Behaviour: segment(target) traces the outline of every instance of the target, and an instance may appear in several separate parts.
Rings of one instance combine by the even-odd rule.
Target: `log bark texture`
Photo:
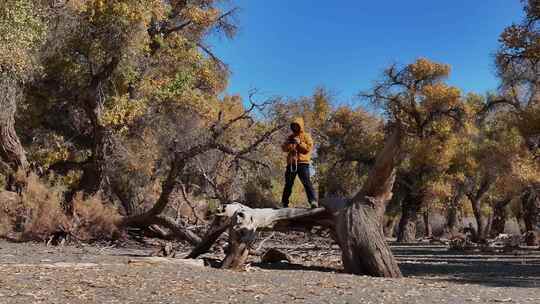
[[[83,190],[87,194],[95,194],[101,189],[103,185],[106,162],[106,157],[110,148],[111,136],[111,132],[103,123],[103,116],[105,109],[105,98],[104,93],[106,90],[106,84],[117,67],[120,61],[119,57],[113,57],[109,63],[103,65],[99,71],[92,77],[88,87],[86,96],[83,97],[82,102],[83,108],[92,125],[93,132],[92,155],[91,161],[83,169],[83,174],[81,178],[79,190]]]
[[[6,75],[0,75],[0,158],[12,168],[15,172],[20,169],[26,169],[28,166],[28,162],[25,153],[25,151],[15,131],[15,116],[17,104],[17,100],[22,94],[18,81],[11,79]]]
[[[506,222],[508,216],[506,208],[511,201],[508,197],[504,199],[496,202],[493,206],[493,218],[491,227],[490,232],[490,237],[493,238],[497,237],[500,234],[504,233]]]
[[[456,192],[450,201],[448,206],[446,228],[448,235],[450,238],[458,234],[460,229],[463,225],[461,215],[460,213],[461,209],[461,201],[465,195],[464,190],[464,185],[458,185]]]
[[[476,220],[477,226],[475,237],[477,242],[480,241],[485,240],[485,233],[487,225],[487,221],[486,217],[482,214],[481,205],[481,201],[479,200],[472,200],[471,202],[474,216]]]
[[[468,197],[471,202],[472,207],[474,216],[476,220],[477,226],[475,237],[475,242],[485,242],[486,237],[488,222],[486,218],[482,212],[481,207],[482,200],[485,195],[489,190],[493,183],[493,179],[488,176],[482,179],[479,184],[477,189],[472,190],[467,192]]]
[[[538,229],[539,222],[540,200],[540,184],[538,185],[532,184],[525,188],[521,196],[522,207],[523,211],[523,218],[525,223],[525,227],[527,231],[533,231]]]
[[[402,202],[402,213],[398,227],[397,238],[398,243],[412,243],[416,241],[416,223],[418,219],[418,214],[420,209],[420,205],[419,200],[416,196],[409,193]]]
[[[397,216],[391,216],[385,220],[383,230],[385,237],[391,238],[394,234],[395,227],[399,219]]]
[[[423,212],[424,231],[424,237],[427,238],[432,238],[433,234],[432,232],[432,228],[430,220],[430,210],[428,209]]]
[[[396,174],[395,169],[399,156],[401,141],[401,132],[397,127],[387,140],[383,149],[379,154],[364,186],[360,192],[352,199],[347,207],[339,212],[337,224],[337,234],[342,252],[342,258],[345,271],[349,273],[374,276],[389,277],[401,277],[401,272],[393,255],[385,241],[383,230],[381,225],[386,206],[391,197]]]
[[[257,234],[257,231],[268,229],[282,231],[288,231],[298,229],[309,229],[314,226],[323,226],[334,230],[332,219],[334,217],[323,208],[309,209],[284,208],[282,209],[254,209],[238,204],[231,204],[226,207],[224,213],[226,218],[230,218],[229,239],[229,251],[223,262],[222,268],[240,269],[244,265]]]

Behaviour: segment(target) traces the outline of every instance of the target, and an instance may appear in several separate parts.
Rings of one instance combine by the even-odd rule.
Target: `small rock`
[[[291,262],[291,261],[290,257],[286,254],[274,248],[271,248],[265,252],[261,258],[261,262],[264,263],[274,263],[284,261]]]

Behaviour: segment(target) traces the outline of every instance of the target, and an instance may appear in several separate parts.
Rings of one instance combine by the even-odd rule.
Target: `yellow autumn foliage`
[[[35,70],[39,67],[33,59],[32,54],[44,40],[46,32],[46,24],[40,19],[41,9],[38,4],[31,0],[4,0],[0,8],[0,73],[5,73],[19,80],[25,80],[29,73]]]
[[[127,131],[127,127],[136,119],[145,113],[147,106],[147,102],[144,100],[130,100],[128,95],[127,94],[120,96],[113,96],[109,102],[110,107],[107,107],[101,118],[101,124],[117,129],[118,128],[123,128],[122,131]]]
[[[422,87],[422,93],[424,97],[422,104],[425,111],[429,113],[436,111],[444,111],[451,107],[458,105],[461,101],[461,92],[458,88],[450,86],[444,83],[436,83]]]
[[[183,15],[186,20],[191,20],[191,22],[204,27],[211,25],[220,15],[220,9],[214,8],[204,9],[198,6],[189,5],[184,11]]]
[[[449,75],[451,70],[450,66],[446,64],[442,64],[434,62],[425,58],[419,58],[413,63],[407,66],[412,75],[416,80],[421,80],[425,79],[426,80],[436,78],[445,77]]]

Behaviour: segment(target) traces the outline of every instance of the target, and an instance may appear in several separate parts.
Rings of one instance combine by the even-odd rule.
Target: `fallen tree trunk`
[[[395,277],[402,276],[389,248],[385,243],[375,209],[371,205],[356,204],[349,208],[342,209],[338,212],[332,212],[336,207],[309,209],[297,209],[293,208],[275,209],[253,209],[238,203],[226,205],[225,211],[217,216],[206,235],[198,246],[194,248],[187,258],[195,258],[209,250],[212,245],[224,231],[229,231],[229,249],[221,267],[232,269],[241,269],[245,263],[254,242],[259,231],[275,231],[308,230],[315,226],[327,228],[336,236],[339,244],[343,251],[343,261],[345,270],[352,273],[376,276]],[[348,227],[353,227],[351,232]]]
[[[315,216],[325,212],[324,208],[310,209],[303,209],[287,208],[275,210],[276,209],[254,209],[238,204],[234,204],[226,207],[225,212],[226,216],[232,219],[230,224],[229,235],[229,251],[223,262],[222,268],[227,268],[238,269],[244,265],[249,254],[249,250],[253,244],[257,235],[257,230],[266,229],[287,230],[294,229],[295,224],[305,227],[309,226],[306,222],[302,222],[302,219],[310,219],[310,216]],[[314,219],[313,222],[324,226],[323,222],[318,222]]]
[[[343,265],[346,272],[356,274],[387,277],[401,277],[401,273],[394,257],[385,241],[381,224],[386,204],[392,196],[392,189],[395,178],[395,168],[400,142],[400,133],[397,129],[389,138],[383,150],[379,155],[362,190],[351,200],[344,202],[337,201],[332,204],[326,204],[325,208],[309,209],[297,209],[291,208],[277,209],[253,209],[237,203],[227,205],[223,213],[218,216],[222,219],[215,220],[207,235],[197,247],[187,257],[194,258],[208,250],[224,230],[229,229],[229,250],[222,264],[223,268],[237,269],[243,266],[249,254],[249,250],[255,240],[258,231],[265,230],[287,231],[299,229],[305,230],[315,226],[321,226],[329,229],[335,237],[342,250]],[[220,223],[226,223],[229,228],[224,228]]]
[[[255,209],[236,203],[226,205],[224,212],[217,215],[208,232],[198,246],[194,248],[187,258],[195,258],[208,251],[221,234],[229,229],[229,250],[222,264],[222,268],[240,269],[244,265],[249,253],[249,251],[255,240],[258,232],[267,230],[287,232],[293,230],[305,230],[315,226],[321,226],[335,231],[334,222],[334,215],[325,208],[307,209],[292,208],[274,209],[267,208]]]

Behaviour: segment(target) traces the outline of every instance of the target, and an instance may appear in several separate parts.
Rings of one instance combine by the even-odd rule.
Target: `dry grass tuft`
[[[76,234],[79,239],[87,240],[110,239],[119,238],[120,232],[116,224],[119,220],[120,216],[118,212],[103,201],[99,194],[85,199],[83,197],[79,192],[74,199],[73,203],[74,211],[76,215]]]
[[[64,190],[60,185],[48,184],[38,178],[35,174],[31,173],[26,180],[26,186],[22,192],[21,201],[18,214],[21,218],[21,226],[24,239],[41,240],[48,238],[53,233],[60,231],[68,231],[70,227],[68,218],[64,214],[62,206],[63,194]]]
[[[0,236],[6,236],[10,232],[11,232],[14,225],[14,221],[16,212],[14,207],[20,204],[20,197],[16,193],[4,191],[0,191]]]
[[[26,176],[18,174],[17,179],[24,180],[25,187],[23,188],[20,196],[12,192],[3,192],[0,196],[0,235],[4,236],[10,233],[17,233],[20,238],[27,240],[41,240],[45,239],[53,233],[60,231],[66,231],[70,229],[69,221],[63,212],[62,206],[63,192],[62,187],[53,184],[49,184],[41,180],[34,174],[30,174]]]
[[[73,236],[80,240],[87,241],[105,239],[116,239],[121,233],[115,224],[119,218],[118,212],[101,199],[99,195],[83,198],[82,194],[77,194],[73,202],[74,217],[67,216],[63,209],[65,188],[59,184],[40,178],[31,172],[28,176],[24,176],[24,187],[20,195],[14,192],[0,191],[0,237],[8,237],[23,240],[49,240],[51,236],[60,233]]]

